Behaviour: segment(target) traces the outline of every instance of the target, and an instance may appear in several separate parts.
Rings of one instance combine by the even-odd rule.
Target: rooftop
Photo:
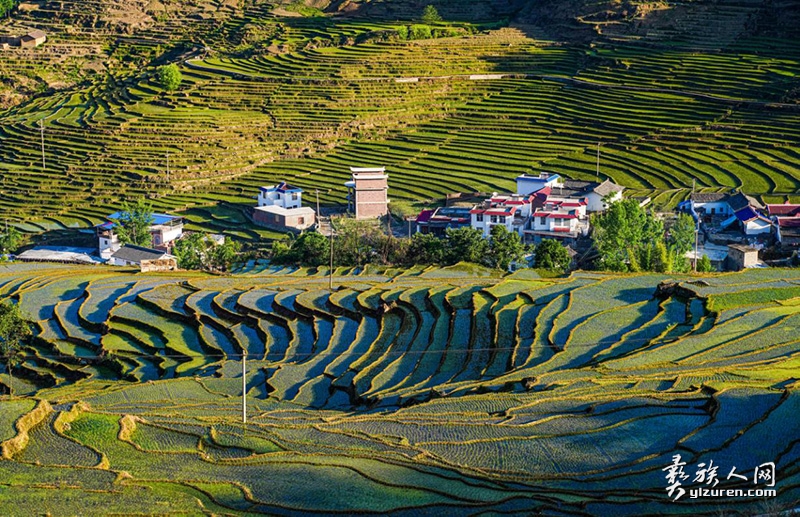
[[[259,189],[264,192],[278,192],[283,193],[302,192],[301,188],[291,185],[285,182],[278,183],[280,184],[269,186],[263,186]]]
[[[155,260],[170,257],[172,256],[159,250],[126,244],[110,256],[115,258],[129,262],[139,263],[144,260]]]

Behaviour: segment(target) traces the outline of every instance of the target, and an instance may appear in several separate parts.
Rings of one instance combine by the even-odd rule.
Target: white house
[[[152,244],[154,248],[168,249],[172,243],[181,237],[183,233],[183,217],[162,214],[153,214],[151,225],[149,229],[152,239]],[[108,221],[95,227],[98,240],[98,249],[101,257],[108,260],[121,246],[118,235],[114,230],[123,216],[120,211],[107,216]]]
[[[553,187],[561,182],[561,178],[558,174],[545,172],[541,172],[538,176],[534,176],[526,174],[521,175],[516,178],[517,192],[518,195],[529,195],[538,191],[546,187]]]
[[[278,206],[285,209],[292,209],[302,207],[302,189],[288,184],[286,182],[282,182],[277,185],[260,187],[257,206],[261,207],[268,206]]]
[[[554,195],[565,198],[585,198],[587,202],[587,211],[592,212],[599,212],[608,208],[608,203],[618,201],[622,199],[624,188],[608,180],[597,182],[574,180],[564,180],[557,174],[541,173],[537,176],[523,175],[516,177],[517,187],[517,193],[521,195],[528,195],[549,188]]]
[[[551,196],[541,205],[536,208],[528,225],[524,231],[529,240],[538,241],[543,238],[568,239],[575,239],[587,235],[589,230],[589,221],[587,215],[588,202],[587,198],[580,199],[568,198],[559,198]]]
[[[259,225],[280,230],[301,231],[312,227],[316,222],[316,213],[311,207],[302,207],[302,189],[288,184],[282,181],[279,185],[260,187],[258,198],[258,205],[253,212],[253,221]]]
[[[126,244],[114,252],[110,258],[110,264],[118,266],[139,266],[156,261],[161,261],[171,264],[174,270],[175,257],[163,251],[159,250]]]
[[[525,223],[531,215],[531,208],[532,196],[523,196],[515,194],[507,195],[499,195],[495,194],[481,205],[476,205],[470,212],[470,227],[481,230],[485,237],[489,236],[493,226],[502,225],[510,232],[522,233]]]

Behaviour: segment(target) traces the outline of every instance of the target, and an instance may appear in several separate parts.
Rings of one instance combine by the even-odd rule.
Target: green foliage
[[[504,225],[496,225],[492,227],[490,234],[490,242],[489,261],[492,266],[498,269],[504,270],[508,270],[512,262],[523,260],[526,251],[526,247],[522,242],[520,235],[518,233],[509,231]]]
[[[395,28],[399,39],[401,40],[405,40],[409,39],[409,27],[404,25],[402,25]]]
[[[669,230],[668,234],[667,243],[673,256],[673,270],[682,272],[688,271],[689,267],[685,254],[692,249],[695,241],[696,224],[692,216],[682,212]]]
[[[8,17],[19,2],[19,0],[0,0],[0,17]]]
[[[3,255],[14,251],[22,244],[23,236],[16,227],[9,227],[6,232],[0,235],[0,251]]]
[[[121,243],[147,247],[152,247],[152,236],[150,232],[150,227],[153,222],[153,214],[152,205],[146,202],[143,198],[139,198],[134,204],[124,203],[120,216],[115,225],[114,230],[117,234]]]
[[[570,265],[571,259],[567,250],[561,243],[553,239],[544,239],[535,247],[535,263],[536,267],[554,271],[564,271],[568,269]]]
[[[611,204],[603,213],[592,215],[591,219],[594,232],[595,245],[600,253],[600,266],[604,269],[615,271],[650,271],[656,267],[653,256],[656,242],[663,241],[664,235],[663,223],[641,207],[637,201],[632,199],[626,199]]]
[[[412,25],[409,30],[410,39],[416,40],[421,39],[429,39],[433,37],[432,31],[430,26],[426,25]]]
[[[216,270],[227,271],[236,260],[241,250],[241,244],[228,238],[222,244],[218,244],[205,234],[197,232],[185,236],[176,242],[174,253],[178,260],[178,266],[183,269],[196,270],[201,269],[211,271]]]
[[[9,376],[11,377],[13,367],[20,362],[24,343],[31,337],[32,333],[29,323],[23,317],[18,305],[10,303],[2,303],[0,306],[0,357],[6,365]],[[13,386],[9,389],[13,393]]]
[[[173,64],[164,65],[158,69],[157,78],[159,85],[167,91],[174,91],[178,89],[182,82],[182,75],[177,65],[173,63]]]
[[[408,250],[406,262],[410,264],[440,264],[444,262],[445,254],[445,242],[433,234],[416,233],[412,237],[410,245]]]
[[[442,18],[435,7],[436,6],[431,5],[427,5],[423,10],[421,18],[423,22],[427,24],[431,24],[436,23],[442,21]]]
[[[697,272],[706,273],[713,272],[714,268],[709,257],[704,254],[697,262],[696,268]]]
[[[489,253],[489,243],[483,236],[481,230],[469,227],[463,227],[455,229],[449,228],[446,231],[445,254],[444,260],[446,264],[451,265],[462,261],[480,264],[484,264]]]
[[[305,232],[288,244],[283,241],[277,241],[273,242],[271,257],[272,262],[276,264],[293,265],[301,265],[309,267],[317,267],[329,263],[330,257],[330,248],[329,239],[317,232]]]

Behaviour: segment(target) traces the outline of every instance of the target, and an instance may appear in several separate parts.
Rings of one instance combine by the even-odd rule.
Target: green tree
[[[9,396],[13,395],[13,368],[21,362],[23,345],[30,337],[32,333],[29,324],[23,317],[18,305],[10,303],[2,303],[0,306],[0,357],[4,362],[10,379],[9,386]]]
[[[424,23],[430,24],[442,21],[442,18],[438,12],[438,10],[432,5],[427,5],[423,10],[421,18]]]
[[[523,259],[526,249],[518,233],[510,231],[503,225],[496,225],[491,228],[490,235],[490,241],[489,262],[494,267],[505,271],[508,270],[512,262],[519,261]]]
[[[697,271],[702,273],[706,273],[713,272],[714,268],[709,257],[705,254],[697,261]]]
[[[176,244],[173,252],[177,259],[178,267],[189,270],[203,269],[204,265],[205,257],[208,247],[208,239],[201,233],[192,233],[178,240]]]
[[[449,228],[446,230],[445,249],[443,260],[445,265],[451,265],[461,261],[470,262],[480,264],[486,263],[489,252],[489,242],[484,238],[481,230],[469,227],[456,228],[458,229]]]
[[[209,251],[206,269],[214,269],[222,271],[228,271],[235,262],[241,250],[241,244],[237,241],[231,239],[227,239],[223,244],[212,246]]]
[[[541,268],[556,271],[566,271],[570,265],[571,259],[567,250],[561,243],[553,239],[543,239],[535,248],[535,266]]]
[[[119,218],[116,222],[115,229],[121,243],[147,247],[152,247],[152,236],[150,232],[150,227],[153,222],[153,211],[151,205],[140,197],[134,204],[126,203],[123,204],[123,209],[120,213]]]
[[[329,263],[329,239],[317,232],[304,232],[293,243],[291,248],[294,256],[298,258],[300,263],[305,266],[317,267]]]
[[[425,39],[432,39],[432,32],[430,27],[426,25],[412,25],[410,28],[410,38],[414,40]]]
[[[417,233],[412,236],[407,253],[407,262],[410,264],[440,264],[444,261],[445,253],[445,242],[433,234]]]
[[[653,270],[652,246],[655,241],[663,241],[664,235],[663,221],[658,220],[650,213],[645,211],[634,199],[626,199],[609,205],[607,210],[599,214],[594,214],[591,218],[594,234],[595,245],[600,255],[600,268],[614,271],[645,270]]]
[[[0,251],[4,254],[10,253],[18,248],[21,244],[23,239],[22,235],[16,227],[9,227],[4,234],[0,235]]]
[[[671,228],[669,229],[667,243],[674,258],[674,267],[676,271],[687,271],[689,267],[688,261],[685,256],[687,252],[692,249],[695,241],[696,224],[692,216],[688,214],[681,213]]]
[[[659,240],[652,245],[652,256],[651,267],[647,270],[653,270],[660,273],[669,273],[673,271],[674,265],[673,259],[674,257],[669,251],[666,245],[663,241]]]
[[[169,64],[159,67],[157,74],[157,79],[160,86],[168,91],[173,91],[178,89],[182,82],[182,75],[177,65],[175,64]]]

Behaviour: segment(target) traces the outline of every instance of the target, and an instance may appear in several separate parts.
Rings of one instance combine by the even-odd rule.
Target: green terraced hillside
[[[518,173],[548,169],[576,179],[594,179],[597,142],[602,143],[601,175],[651,197],[657,206],[675,206],[696,180],[698,188],[713,190],[738,188],[769,201],[797,200],[800,171],[800,61],[791,2],[739,1],[650,2],[603,3],[470,2],[436,2],[456,36],[402,41],[397,30],[418,22],[416,3],[401,1],[316,3],[330,11],[323,16],[301,17],[271,2],[248,0],[236,3],[178,2],[121,17],[118,3],[93,4],[88,13],[79,2],[46,2],[1,24],[0,28],[42,26],[51,37],[41,48],[0,53],[0,68],[9,78],[7,109],[0,111],[0,214],[29,232],[91,225],[118,208],[119,200],[148,194],[159,210],[190,210],[189,217],[196,226],[238,237],[271,238],[256,232],[240,212],[253,202],[258,186],[286,180],[307,189],[319,189],[322,204],[342,203],[350,165],[386,165],[390,174],[391,199],[414,203],[440,199],[449,191],[508,191]],[[152,78],[156,67],[169,61],[180,64],[185,81],[176,92],[164,92]],[[204,207],[223,202],[225,215]]]
[[[0,401],[0,513],[98,514],[140,512],[286,515],[348,513],[405,515],[480,514],[614,515],[699,514],[740,511],[750,515],[796,506],[800,497],[800,429],[797,373],[800,369],[800,273],[794,270],[760,270],[704,277],[575,273],[566,278],[544,279],[529,271],[505,276],[466,264],[445,268],[336,270],[331,292],[326,270],[279,269],[253,262],[228,277],[193,274],[143,274],[120,268],[7,265],[0,270],[0,296],[17,302],[37,329],[14,382],[19,398]],[[690,467],[711,460],[720,467],[721,487],[746,489],[752,485],[724,478],[734,465],[740,474],[768,461],[777,464],[776,499],[668,499],[663,470],[678,453]],[[241,424],[242,354],[247,353],[248,424]]]

